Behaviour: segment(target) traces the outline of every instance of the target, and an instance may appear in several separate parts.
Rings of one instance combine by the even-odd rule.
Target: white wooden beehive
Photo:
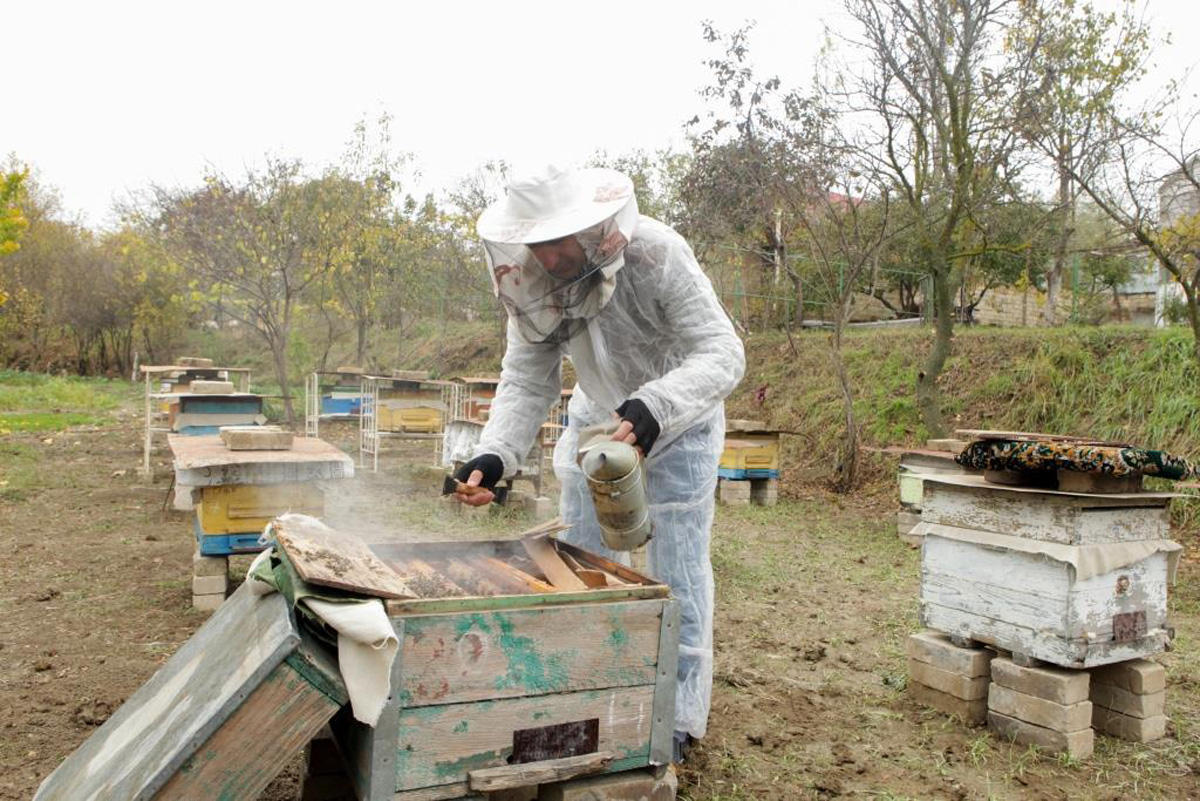
[[[1167,617],[1167,587],[1179,546],[1166,538],[1168,493],[1143,493],[1101,496],[992,485],[975,476],[926,477],[922,507],[924,540],[922,555],[921,620],[926,626],[1066,667],[1081,668],[1148,656],[1162,651],[1171,637]]]

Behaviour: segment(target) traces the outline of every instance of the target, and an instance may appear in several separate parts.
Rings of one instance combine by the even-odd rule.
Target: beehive
[[[271,519],[286,512],[294,512],[320,517],[324,512],[324,495],[317,485],[310,483],[258,485],[240,484],[204,487],[201,491],[201,501],[198,508],[198,521],[204,534],[260,533]]]
[[[665,586],[593,555],[559,544],[560,556],[600,586],[563,589],[526,558],[519,541],[372,546],[374,553],[401,575],[421,598],[387,601],[387,609],[401,644],[395,674],[399,686],[377,727],[369,729],[342,713],[333,723],[360,799],[456,798],[470,792],[473,773],[515,762],[536,762],[591,753],[611,754],[605,770],[613,772],[669,762],[673,723],[679,613]]]
[[[1172,496],[1163,492],[1099,495],[1002,486],[987,483],[979,476],[925,475],[920,529],[925,536],[922,555],[921,620],[928,627],[1066,667],[1089,667],[1152,655],[1163,650],[1170,637],[1167,619],[1167,588],[1180,547],[1167,538],[1167,504]]]
[[[719,462],[719,478],[738,480],[778,479],[780,464],[779,433],[766,428],[765,424],[756,421],[740,420],[727,420],[724,449]]]

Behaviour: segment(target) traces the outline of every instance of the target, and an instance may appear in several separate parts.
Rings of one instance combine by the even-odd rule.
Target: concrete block
[[[749,505],[751,501],[751,491],[750,482],[724,479],[718,479],[717,494],[717,502],[726,505]]]
[[[909,658],[908,665],[910,678],[923,685],[968,701],[986,700],[988,694],[989,678],[985,676],[971,678],[963,675],[938,668],[928,663]]]
[[[228,566],[227,557],[223,556],[211,556],[201,555],[198,549],[194,552],[193,559],[193,575],[197,577],[216,576],[227,576],[228,572]]]
[[[223,598],[228,590],[228,577],[225,575],[211,575],[207,576],[193,576],[193,595],[205,595],[220,594]]]
[[[216,594],[193,594],[192,599],[192,605],[196,610],[209,612],[214,611],[225,601],[225,593],[218,593]]]
[[[652,770],[634,770],[600,776],[590,777],[541,786],[537,801],[675,801],[677,789],[677,779],[673,771],[664,771],[661,777],[656,778]]]
[[[966,648],[954,645],[944,633],[929,630],[910,635],[906,643],[906,653],[912,659],[927,663],[942,670],[972,678],[990,675],[990,663],[994,655],[992,651],[982,648]]]
[[[963,440],[954,438],[941,438],[939,439],[928,439],[926,445],[927,449],[931,450],[947,452],[958,454],[966,447],[967,442]]]
[[[1017,691],[993,682],[990,686],[988,697],[988,709],[1006,716],[1039,726],[1061,732],[1073,732],[1090,726],[1093,712],[1091,702],[1086,700],[1067,705],[1058,703]]]
[[[922,684],[910,679],[908,689],[910,696],[919,704],[930,707],[946,714],[956,716],[969,726],[979,726],[985,724],[987,711],[987,699],[965,700]]]
[[[209,380],[193,380],[189,386],[189,392],[199,394],[232,394],[234,391],[234,386],[231,381]]]
[[[191,367],[214,367],[214,361],[210,358],[186,356],[181,356],[172,363],[180,366]]]
[[[1008,657],[995,657],[991,663],[991,677],[993,682],[1012,690],[1063,705],[1073,704],[1089,699],[1089,675],[1087,671],[1065,669],[1046,666],[1040,667],[1024,667],[1016,664]]]
[[[557,506],[548,496],[537,496],[528,500],[526,506],[527,510],[538,520],[548,519],[554,516],[558,510]]]
[[[1057,753],[1066,753],[1076,758],[1083,759],[1090,757],[1094,749],[1094,732],[1090,727],[1071,732],[1062,732],[1035,725],[994,711],[989,711],[987,715],[987,726],[1001,739],[1024,745],[1036,745],[1041,748]]]
[[[1092,683],[1113,685],[1136,694],[1150,694],[1162,691],[1166,688],[1166,669],[1159,663],[1146,659],[1134,659],[1090,669]]]
[[[1093,706],[1092,726],[1097,731],[1120,739],[1142,743],[1149,742],[1163,738],[1166,732],[1167,717],[1163,715],[1145,718],[1134,717],[1100,706]]]
[[[751,503],[756,505],[765,506],[773,506],[777,504],[778,498],[778,479],[758,479],[749,481],[751,486],[750,493]]]
[[[277,426],[222,426],[219,431],[221,438],[229,450],[288,450],[292,448],[294,434]]]
[[[921,522],[921,515],[919,511],[912,511],[907,509],[903,509],[897,513],[897,530],[898,534],[903,535],[907,534],[917,525]]]
[[[1147,694],[1136,694],[1113,685],[1097,684],[1092,689],[1091,700],[1094,706],[1100,706],[1112,711],[1138,718],[1148,718],[1160,716],[1165,712],[1165,691]]]

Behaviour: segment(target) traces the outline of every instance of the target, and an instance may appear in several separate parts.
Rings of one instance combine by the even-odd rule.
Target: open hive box
[[[286,560],[305,580],[382,596],[401,647],[393,669],[393,692],[376,728],[357,723],[345,708],[336,716],[333,729],[361,799],[449,799],[480,790],[527,785],[539,766],[556,770],[559,779],[584,773],[620,771],[669,762],[675,699],[678,611],[667,587],[630,569],[541,534],[510,541],[364,543],[334,534],[337,560],[329,561],[290,540],[296,532],[277,520],[276,534]]]
[[[391,671],[391,692],[375,728],[355,721],[334,650],[301,605],[293,606],[296,581],[280,583],[280,592],[258,597],[248,580],[139,690],[43,782],[36,799],[220,799],[252,801],[304,744],[330,721],[360,800],[431,801],[570,778],[589,773],[622,771],[670,761],[676,683],[678,608],[667,587],[633,571],[539,534],[517,541],[367,544],[355,535],[330,529],[311,518],[290,514],[274,522],[279,569],[324,594],[381,598],[400,646]]]

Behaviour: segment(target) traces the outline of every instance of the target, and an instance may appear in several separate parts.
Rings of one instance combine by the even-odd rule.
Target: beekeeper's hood
[[[568,170],[549,167],[511,180],[505,197],[488,207],[479,217],[476,230],[483,242],[494,291],[528,342],[565,342],[604,307],[614,292],[616,274],[624,264],[624,252],[639,219],[632,180],[620,172],[602,168]],[[573,235],[586,255],[587,264],[579,274],[564,280],[546,271],[528,246],[561,239]]]

